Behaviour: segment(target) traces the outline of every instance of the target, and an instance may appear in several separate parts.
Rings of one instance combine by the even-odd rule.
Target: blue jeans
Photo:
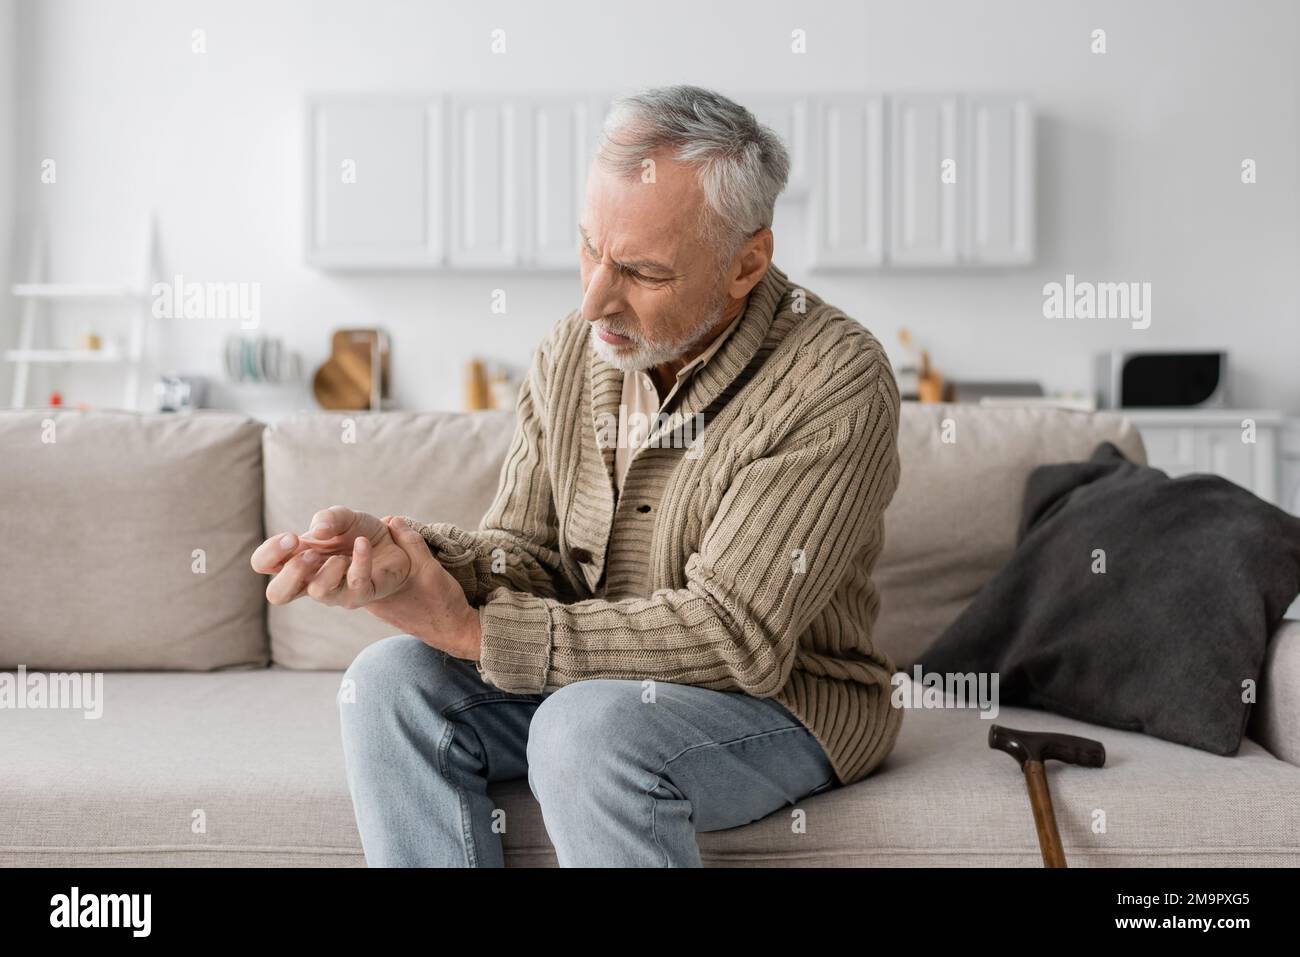
[[[677,684],[605,679],[581,681],[545,694],[511,694],[484,683],[473,662],[454,658],[403,634],[367,646],[347,670],[339,704],[347,776],[365,856],[369,866],[502,866],[501,815],[486,791],[488,783],[527,776],[561,866],[701,866],[695,832],[737,827],[836,784],[833,768],[815,738],[789,711],[773,700]]]

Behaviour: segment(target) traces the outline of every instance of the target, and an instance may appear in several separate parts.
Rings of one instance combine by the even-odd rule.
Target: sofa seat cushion
[[[987,747],[989,725],[1077,734],[1104,742],[1108,755],[1105,768],[1087,769],[1048,762],[1048,781],[1069,866],[1297,866],[1300,856],[1300,769],[1277,759],[1253,741],[1246,739],[1236,757],[1222,757],[1130,732],[1121,732],[1028,709],[1003,708],[994,720],[981,719],[975,711],[914,709],[906,713],[895,750],[868,779],[798,802],[806,817],[805,832],[793,833],[791,807],[745,827],[700,835],[702,858],[712,866],[1043,866],[1023,776],[1013,757]],[[513,864],[554,866],[554,856],[526,782],[516,780],[492,789],[506,813],[508,856]],[[1092,831],[1095,813],[1105,812],[1105,834]]]
[[[305,672],[274,668],[254,672],[106,674],[104,717],[87,720],[78,711],[0,711],[0,866],[181,865],[230,866],[356,866],[364,864],[345,776],[335,697],[341,676],[338,672]],[[969,710],[911,710],[906,714],[895,751],[864,781],[801,801],[807,831],[793,834],[789,808],[747,827],[700,835],[703,858],[708,865],[1041,866],[1023,777],[1011,757],[987,748],[988,721]],[[1300,769],[1278,760],[1249,738],[1231,759],[1128,732],[1115,731],[1030,710],[1004,708],[995,723],[1019,728],[1055,730],[1100,739],[1108,749],[1105,769],[1080,769],[1049,762],[1049,778],[1067,858],[1072,866],[1300,865]],[[506,859],[511,865],[552,866],[555,858],[526,780],[493,784],[491,792],[506,813]],[[1096,810],[1105,811],[1106,833],[1090,830]],[[202,810],[207,833],[192,834],[191,821]]]
[[[342,675],[329,672],[294,672],[275,668],[221,673],[108,673],[104,677],[102,718],[86,720],[78,710],[24,710],[0,712],[0,866],[306,866],[365,865],[344,774],[335,697]],[[192,819],[201,810],[207,833],[192,833]]]

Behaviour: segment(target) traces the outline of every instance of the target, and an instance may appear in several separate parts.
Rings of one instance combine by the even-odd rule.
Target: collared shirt
[[[717,353],[745,314],[744,305],[735,318],[714,340],[706,349],[677,372],[675,381],[667,396],[661,400],[652,376],[646,371],[625,372],[619,411],[618,436],[615,455],[615,473],[618,492],[622,492],[625,478],[634,454],[645,443],[653,429],[658,416],[679,393],[683,391],[689,379]]]

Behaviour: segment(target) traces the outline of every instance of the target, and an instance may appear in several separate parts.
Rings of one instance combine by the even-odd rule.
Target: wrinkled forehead
[[[696,250],[699,244],[699,226],[704,204],[704,195],[695,170],[670,158],[658,156],[651,158],[653,165],[642,174],[623,175],[607,170],[598,162],[593,162],[588,178],[585,207],[580,223],[587,235],[602,253],[608,253],[616,259],[652,259],[678,266]]]

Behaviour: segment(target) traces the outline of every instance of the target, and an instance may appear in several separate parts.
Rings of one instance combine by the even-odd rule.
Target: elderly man
[[[699,866],[696,832],[742,826],[812,794],[866,777],[892,749],[903,714],[890,706],[891,661],[871,640],[880,602],[870,576],[882,547],[884,512],[898,484],[898,391],[883,347],[863,326],[793,283],[773,263],[772,208],[787,179],[788,157],[778,138],[741,106],[709,90],[677,86],[632,95],[614,104],[592,169],[579,232],[583,304],[546,334],[517,400],[518,422],[494,501],[477,530],[366,515],[338,506],[317,513],[308,534],[272,537],[252,557],[256,570],[274,575],[266,594],[277,605],[300,597],[368,611],[406,634],[368,646],[347,671],[353,690],[340,704],[347,772],[365,855],[371,865],[501,865],[506,821],[487,793],[488,782],[527,776],[561,865]]]

